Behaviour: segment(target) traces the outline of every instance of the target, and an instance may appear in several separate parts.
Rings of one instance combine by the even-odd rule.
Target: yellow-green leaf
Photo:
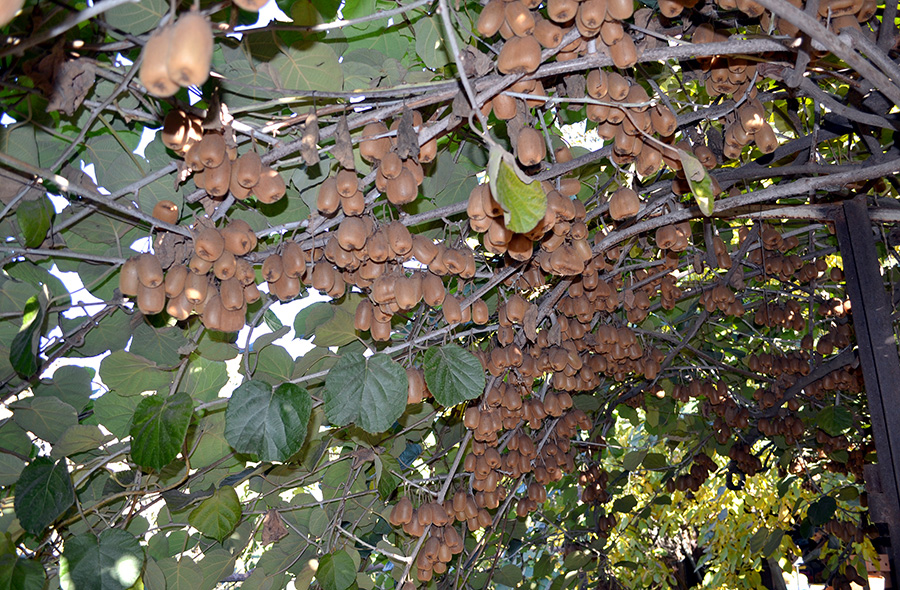
[[[712,186],[712,180],[703,164],[697,159],[683,150],[678,150],[680,159],[682,163],[685,175],[695,199],[702,213],[706,216],[710,216],[713,212],[715,196]]]
[[[540,182],[528,178],[519,168],[511,154],[495,144],[491,146],[488,172],[491,192],[504,211],[504,225],[511,231],[517,233],[526,233],[535,227],[544,217],[547,206],[547,198]]]

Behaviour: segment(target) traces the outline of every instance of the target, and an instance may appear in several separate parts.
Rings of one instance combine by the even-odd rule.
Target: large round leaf
[[[22,472],[16,484],[14,503],[14,509],[22,527],[28,532],[36,535],[40,533],[74,503],[75,497],[73,486],[66,465],[65,458],[55,462],[46,457],[40,457],[33,460]]]
[[[225,485],[215,491],[212,496],[202,501],[189,515],[188,522],[203,534],[221,541],[232,531],[239,521],[242,513],[240,501],[233,487]]]
[[[22,558],[12,554],[5,554],[0,557],[0,587],[4,590],[43,590],[46,582],[46,573],[40,562],[35,560]]]
[[[233,392],[226,411],[225,438],[237,452],[255,454],[265,461],[284,461],[299,450],[304,442],[311,409],[311,398],[306,390],[294,384],[286,383],[274,389],[264,381],[252,380],[244,383]]]
[[[450,407],[475,398],[482,394],[486,383],[483,367],[478,359],[473,354],[454,344],[445,345],[428,349],[424,357],[424,374],[427,386],[437,401],[445,407]]]
[[[134,461],[143,468],[148,469],[160,470],[175,459],[185,439],[193,409],[193,402],[187,394],[179,393],[171,396],[155,395],[142,399],[135,411],[130,432],[132,438],[131,451]]]
[[[351,352],[343,355],[329,373],[326,379],[324,397],[326,418],[335,425],[343,426],[355,421],[357,426],[370,433],[380,433],[390,428],[406,408],[408,393],[408,382],[404,368],[384,354],[375,354],[367,358],[360,352]]]
[[[347,552],[340,550],[331,554],[327,554],[322,557],[319,562],[315,577],[324,590],[346,590],[356,579],[356,575],[357,571],[353,560]]]
[[[60,584],[64,590],[125,590],[135,584],[141,574],[145,558],[143,550],[135,537],[126,531],[113,528],[104,530],[98,536],[88,533],[73,537],[66,541],[60,564]]]

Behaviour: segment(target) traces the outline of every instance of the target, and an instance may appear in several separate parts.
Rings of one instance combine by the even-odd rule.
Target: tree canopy
[[[832,213],[854,198],[868,209],[885,283],[896,303],[899,152],[892,133],[900,123],[897,6],[875,0],[421,0],[276,0],[282,19],[258,21],[259,1],[17,1],[3,6],[0,87],[0,254],[0,582],[8,589],[210,590],[219,586],[337,590],[380,588],[757,588],[803,555],[821,580],[841,589],[864,577],[879,531],[868,514],[863,467],[875,461],[875,446]]]

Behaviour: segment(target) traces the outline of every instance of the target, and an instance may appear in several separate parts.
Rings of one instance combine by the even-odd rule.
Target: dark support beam
[[[851,302],[853,320],[877,452],[877,477],[867,479],[867,487],[871,483],[870,506],[873,519],[888,525],[891,542],[891,574],[893,587],[898,587],[898,568],[900,564],[900,437],[900,358],[894,336],[890,300],[884,288],[871,222],[864,199],[859,198],[844,203],[834,216],[837,236],[844,267],[847,291]]]

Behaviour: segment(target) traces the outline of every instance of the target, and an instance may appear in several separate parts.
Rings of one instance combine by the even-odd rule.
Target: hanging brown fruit
[[[190,134],[192,127],[192,120],[185,112],[179,109],[172,109],[166,115],[160,135],[164,145],[168,148],[179,153],[190,139]]]
[[[167,68],[168,53],[173,41],[173,31],[171,26],[166,26],[152,34],[145,45],[142,53],[143,57],[139,77],[141,82],[152,96],[163,98],[173,96],[179,89],[179,83],[171,78]]]
[[[546,156],[546,144],[540,133],[535,129],[531,127],[526,127],[521,130],[516,142],[516,158],[525,166],[532,166],[537,164],[544,160]]]
[[[380,161],[390,149],[391,145],[388,137],[375,138],[388,132],[387,126],[381,122],[375,122],[365,126],[362,133],[362,139],[359,145],[360,156],[365,160],[369,162]]]
[[[209,167],[213,168],[221,165],[226,156],[226,143],[223,135],[216,133],[206,133],[201,140],[198,145],[193,148],[197,150],[196,156],[204,167]]]
[[[341,205],[341,199],[340,194],[337,190],[337,180],[333,177],[328,177],[322,183],[319,188],[317,199],[317,208],[320,214],[327,216],[333,215]]]
[[[137,256],[136,265],[137,273],[141,284],[149,288],[155,288],[163,284],[164,280],[163,271],[159,260],[155,255],[148,253],[144,253]]]
[[[250,227],[248,223],[240,219],[234,219],[225,226],[221,231],[224,241],[224,246],[226,250],[237,256],[242,256],[253,250],[257,244],[257,237]]]
[[[178,219],[178,208],[176,204],[169,200],[160,200],[154,207],[152,214],[154,218],[169,224],[175,224]]]
[[[233,0],[234,4],[241,9],[250,12],[259,12],[262,7],[267,3],[267,0]]]
[[[523,3],[518,0],[513,0],[506,3],[504,8],[505,18],[506,22],[512,30],[515,35],[522,37],[533,33],[535,26],[535,20],[533,14]]]
[[[626,187],[624,187],[617,190],[610,199],[609,206],[610,216],[615,220],[621,220],[636,215],[640,209],[640,201],[635,191]]]
[[[504,74],[517,73],[530,74],[537,70],[541,61],[541,48],[537,40],[532,36],[525,37],[513,37],[504,44],[499,55],[497,65],[499,71]]]
[[[491,37],[497,33],[505,21],[504,0],[490,0],[487,5],[483,8],[476,24],[476,28],[480,35],[484,37]]]
[[[119,282],[119,289],[122,294],[128,296],[136,296],[140,284],[139,273],[137,263],[137,257],[132,257],[125,261],[120,271]]]
[[[212,262],[219,258],[224,250],[225,244],[224,239],[219,231],[214,228],[206,228],[197,233],[194,239],[194,248],[195,252],[201,259]]]
[[[208,194],[214,197],[222,197],[228,193],[231,182],[232,162],[225,158],[218,167],[212,168],[207,167],[204,171],[204,188]]]
[[[264,166],[261,171],[258,183],[253,189],[253,193],[259,201],[268,204],[274,203],[279,200],[285,195],[286,189],[285,181],[277,171],[268,166]]]
[[[205,83],[209,75],[213,51],[213,36],[210,24],[206,17],[198,12],[190,12],[179,17],[172,29],[171,38],[171,43],[167,48],[167,69],[169,78],[182,86],[195,85],[199,86]]]
[[[161,282],[156,287],[149,287],[142,283],[139,285],[137,295],[137,306],[144,315],[153,315],[159,313],[164,309],[166,301],[165,289]]]
[[[250,151],[241,155],[234,163],[235,169],[234,174],[238,184],[243,188],[250,189],[256,185],[260,177],[262,166],[261,158],[256,152]]]
[[[418,186],[412,172],[406,168],[403,168],[397,177],[387,181],[386,188],[387,197],[390,202],[396,205],[401,205],[414,202],[418,195]]]

